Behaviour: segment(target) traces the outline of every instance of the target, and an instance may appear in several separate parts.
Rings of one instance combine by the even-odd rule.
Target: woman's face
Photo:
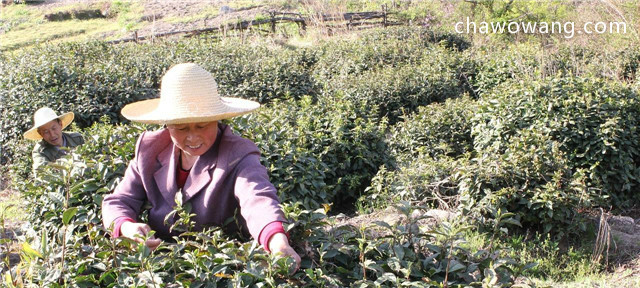
[[[173,143],[187,155],[194,157],[200,156],[207,152],[216,140],[217,132],[218,128],[217,121],[210,122],[204,122],[181,124],[173,124],[167,125]]]

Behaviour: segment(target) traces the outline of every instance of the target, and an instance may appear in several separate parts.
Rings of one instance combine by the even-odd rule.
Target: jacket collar
[[[194,196],[210,183],[212,178],[212,174],[211,170],[216,167],[218,159],[218,148],[226,125],[218,124],[218,131],[215,142],[209,150],[198,158],[192,167],[186,182],[183,188],[183,203],[187,201]],[[180,150],[172,141],[165,149],[158,154],[157,160],[161,167],[154,173],[154,178],[165,200],[173,205],[175,204],[174,198],[178,189],[177,182],[177,176],[178,162]]]
[[[65,139],[65,143],[63,146],[72,148],[80,145],[84,143],[84,141],[80,134],[76,133],[69,133],[63,132],[63,138]]]
[[[62,149],[69,149],[64,147],[69,147],[71,137],[66,133],[62,131],[63,145],[60,147],[58,147],[50,144],[46,141],[44,139],[40,141],[39,146],[39,152],[45,155],[48,160],[52,162],[58,159],[66,154],[66,150]],[[70,147],[74,147],[78,145],[76,145]]]
[[[173,206],[175,203],[174,198],[177,191],[176,175],[177,161],[177,153],[178,148],[171,142],[169,142],[165,149],[158,154],[157,159],[158,163],[162,166],[154,173],[154,180],[164,199]]]

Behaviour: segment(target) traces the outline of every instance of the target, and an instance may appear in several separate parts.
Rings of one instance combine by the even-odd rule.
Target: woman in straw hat
[[[68,148],[72,148],[84,143],[83,137],[78,133],[71,133],[61,132],[74,120],[74,112],[65,113],[59,116],[49,107],[44,107],[37,110],[34,114],[34,126],[24,133],[24,137],[29,140],[40,141],[34,148],[32,152],[33,164],[33,168],[34,176],[39,167],[47,163],[53,162],[65,155]]]
[[[237,214],[241,216],[222,228],[228,231],[247,232],[270,252],[293,257],[298,268],[301,258],[290,246],[282,224],[285,220],[274,186],[269,181],[266,168],[260,164],[260,152],[253,142],[233,134],[230,128],[217,121],[251,112],[259,107],[258,103],[246,100],[219,96],[215,80],[208,72],[196,64],[185,63],[173,66],[162,78],[160,98],[142,101],[126,105],[122,110],[122,115],[133,121],[144,123],[163,124],[165,128],[152,132],[144,132],[138,139],[135,151],[135,157],[130,163],[121,182],[112,193],[104,198],[102,214],[105,227],[113,227],[112,237],[126,237],[139,242],[144,242],[138,235],[147,235],[152,229],[160,239],[152,238],[146,241],[146,245],[154,249],[161,243],[161,239],[169,240],[176,233],[168,230],[175,218],[165,223],[165,217],[174,208],[176,192],[181,191],[183,203],[190,203],[196,230],[210,226],[221,226]],[[151,204],[148,223],[139,223],[137,219],[143,204],[147,201]]]

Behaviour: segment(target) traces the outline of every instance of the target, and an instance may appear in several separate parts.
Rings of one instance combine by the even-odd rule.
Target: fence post
[[[276,31],[276,29],[275,12],[271,11],[270,13],[271,19],[271,30],[274,35]]]
[[[138,30],[134,31],[134,40],[137,44],[139,42],[138,39],[138,31],[136,31]]]
[[[300,27],[301,25],[301,30],[299,30],[300,37],[301,36],[302,36],[306,34],[306,23],[303,19],[303,21],[299,23],[298,23]]]
[[[383,8],[383,27],[387,28],[387,4],[384,4],[382,8]]]

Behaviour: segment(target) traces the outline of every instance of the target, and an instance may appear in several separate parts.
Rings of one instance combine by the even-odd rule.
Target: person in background
[[[275,188],[269,180],[267,170],[260,162],[260,151],[254,143],[234,134],[230,127],[217,121],[252,112],[260,106],[257,102],[236,98],[222,97],[218,94],[216,82],[210,73],[192,62],[175,65],[162,77],[160,98],[141,101],[126,105],[121,111],[122,115],[131,121],[164,125],[160,130],[142,133],[137,142],[134,158],[129,165],[122,180],[112,193],[105,197],[102,204],[103,225],[112,230],[112,237],[125,237],[145,244],[152,249],[178,235],[169,229],[175,218],[165,224],[165,216],[173,210],[176,194],[181,192],[182,203],[190,203],[196,230],[201,230],[210,226],[222,227],[226,232],[247,232],[271,253],[278,253],[294,258],[298,270],[301,258],[290,245],[283,226],[285,220]],[[141,223],[138,219],[144,202],[151,203],[147,223]],[[152,229],[158,238],[147,236]],[[227,225],[229,219],[236,219]]]
[[[33,166],[33,170],[34,176],[40,167],[48,163],[53,162],[67,154],[68,150],[84,143],[82,135],[78,133],[72,133],[62,132],[66,127],[70,125],[74,118],[74,112],[69,112],[58,116],[55,111],[48,107],[44,107],[39,109],[35,112],[33,117],[34,121],[34,126],[24,133],[24,137],[29,140],[41,141],[35,145],[32,152]]]

